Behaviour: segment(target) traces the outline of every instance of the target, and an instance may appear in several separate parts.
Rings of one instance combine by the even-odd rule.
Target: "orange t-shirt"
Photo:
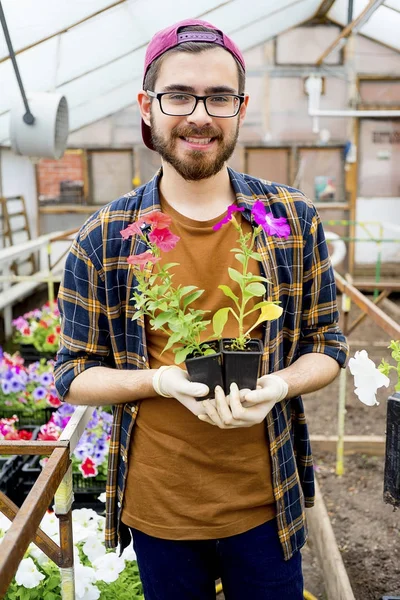
[[[210,539],[240,534],[275,517],[275,504],[272,487],[269,447],[266,428],[264,423],[252,427],[223,430],[202,422],[174,398],[161,398],[157,396],[141,401],[128,455],[128,469],[122,511],[122,521],[127,525],[138,529],[149,535],[165,539]],[[170,229],[181,238],[173,251],[163,254],[163,261],[181,263],[174,270],[173,285],[195,285],[206,291],[191,307],[211,310],[211,316],[221,307],[228,306],[230,301],[217,286],[225,283],[238,295],[239,287],[228,276],[228,266],[241,270],[240,265],[230,250],[237,246],[238,233],[230,223],[215,232],[212,228],[223,216],[202,222],[186,218],[162,200],[162,210],[174,219]],[[150,368],[175,363],[172,350],[160,354],[168,340],[162,331],[152,331],[146,322],[146,334]],[[237,323],[231,315],[223,336],[234,338],[237,334]],[[236,212],[235,217],[246,233],[251,231],[251,225]],[[247,317],[246,329],[256,322],[258,311]],[[259,268],[257,261],[251,261],[250,271],[259,274]],[[252,331],[252,337],[262,337],[262,327]],[[210,325],[204,336],[211,334],[212,330]]]

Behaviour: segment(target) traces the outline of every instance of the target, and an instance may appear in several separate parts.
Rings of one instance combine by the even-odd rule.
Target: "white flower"
[[[75,590],[76,598],[80,600],[97,600],[100,596],[100,592],[96,586],[92,585],[96,580],[95,572],[93,568],[84,566],[80,564],[76,564],[74,572],[75,572]]]
[[[117,580],[120,573],[124,570],[125,566],[125,561],[114,553],[108,553],[104,556],[96,559],[92,564],[96,571],[96,581],[103,581],[107,583],[113,582]]]
[[[82,509],[76,509],[72,511],[73,527],[73,534],[75,543],[79,542],[84,541],[90,536],[97,535],[98,527],[99,522],[97,513],[93,510],[84,508]]]
[[[11,521],[4,515],[0,511],[0,539],[9,528],[11,524]]]
[[[59,535],[59,521],[55,514],[56,513],[50,513],[46,512],[43,517],[41,522],[40,527],[47,535],[53,539]]]
[[[122,558],[127,561],[136,561],[137,559],[137,557],[135,551],[133,550],[133,546],[131,543],[130,545],[126,547],[122,553],[121,558]]]
[[[106,554],[106,549],[97,536],[93,535],[89,535],[83,547],[83,551],[92,563],[96,559]]]
[[[30,556],[34,558],[40,566],[44,565],[45,564],[50,560],[48,556],[39,548],[33,543],[32,542],[28,548],[28,549]]]
[[[379,405],[376,398],[377,389],[383,386],[388,387],[390,383],[389,378],[378,370],[372,360],[368,358],[368,353],[364,350],[356,352],[354,358],[349,359],[349,368],[351,373],[354,377],[355,393],[358,397],[360,401],[369,406]]]
[[[101,493],[98,497],[98,500],[103,503],[107,502],[106,501],[106,492]]]
[[[37,587],[41,581],[45,578],[45,575],[40,572],[31,558],[26,558],[21,561],[15,576],[16,583],[21,586],[30,589]]]

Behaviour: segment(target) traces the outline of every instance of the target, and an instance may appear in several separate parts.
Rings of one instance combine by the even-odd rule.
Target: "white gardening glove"
[[[262,423],[275,404],[275,400],[264,401],[247,407],[242,404],[240,397],[240,392],[236,383],[231,383],[229,396],[225,396],[224,392],[220,386],[217,386],[215,390],[215,406],[211,400],[204,400],[202,403],[206,411],[206,415],[201,414],[197,415],[200,420],[209,424],[217,426],[222,429],[230,429],[242,427],[251,427],[257,424]]]
[[[200,414],[205,414],[205,410],[201,402],[194,400],[198,398],[208,395],[209,389],[207,385],[197,382],[191,382],[187,372],[175,365],[163,366],[157,369],[152,381],[154,390],[158,395],[171,398],[172,397],[176,399],[196,416]]]
[[[257,380],[257,389],[247,392],[244,397],[246,405],[255,405],[259,403],[274,401],[274,403],[279,402],[288,396],[288,385],[284,379],[275,374],[270,374],[263,376]]]

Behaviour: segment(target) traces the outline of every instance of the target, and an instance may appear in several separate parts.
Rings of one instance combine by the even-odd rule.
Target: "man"
[[[187,20],[154,35],[146,52],[143,89],[138,95],[144,144],[161,154],[162,168],[152,181],[102,208],[84,224],[69,253],[59,297],[62,320],[62,340],[56,368],[56,386],[61,397],[72,404],[114,405],[114,423],[110,449],[106,536],[107,546],[128,545],[132,534],[146,600],[208,600],[215,597],[215,578],[221,576],[227,600],[250,599],[300,600],[303,596],[300,549],[306,540],[304,508],[313,504],[313,470],[306,424],[300,395],[320,389],[333,380],[346,360],[347,346],[337,324],[335,285],[321,224],[313,206],[299,191],[234,172],[225,164],[233,152],[249,99],[245,92],[245,64],[239,48],[222,32],[204,21]],[[185,370],[173,365],[173,352],[161,353],[167,338],[150,328],[147,320],[132,321],[133,272],[126,259],[145,250],[136,237],[124,241],[119,232],[138,219],[160,210],[172,217],[172,229],[181,239],[167,258],[176,263],[174,284],[196,285],[206,291],[195,306],[215,312],[224,300],[218,288],[232,263],[236,234],[233,227],[212,229],[232,203],[246,209],[237,215],[245,231],[251,231],[251,206],[260,199],[275,218],[285,217],[292,232],[286,240],[261,233],[257,248],[264,258],[260,269],[272,282],[267,294],[284,308],[282,318],[252,332],[264,341],[263,371],[255,391],[239,391],[234,384],[228,397],[217,387],[214,400],[199,401],[209,390],[203,384],[189,381]]]

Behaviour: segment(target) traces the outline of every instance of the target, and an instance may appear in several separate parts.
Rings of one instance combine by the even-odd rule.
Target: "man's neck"
[[[218,173],[214,176],[210,178],[198,181],[186,181],[168,164],[163,163],[163,174],[159,183],[159,191],[171,206],[178,212],[185,216],[195,220],[204,221],[212,219],[224,213],[229,205],[236,201],[236,197],[231,185],[229,175],[226,166]]]

